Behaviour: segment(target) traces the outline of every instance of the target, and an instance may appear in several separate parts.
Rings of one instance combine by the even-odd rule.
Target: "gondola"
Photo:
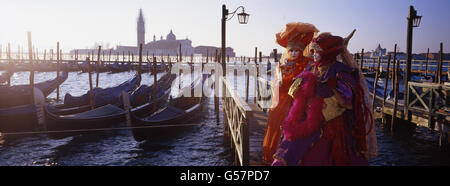
[[[100,65],[95,64],[91,64],[92,72],[99,72],[97,73],[107,72],[108,70],[107,66],[103,64],[98,64]],[[86,61],[79,65],[79,69],[83,72],[82,73],[90,71],[89,70],[89,66],[87,61]],[[95,63],[94,61],[93,63]]]
[[[123,91],[130,92],[136,89],[139,85],[139,79],[137,75],[135,77],[117,86],[103,89],[99,88],[94,89],[95,101],[94,108],[100,107],[109,104],[114,104],[118,102],[120,98],[120,92]],[[48,110],[57,115],[67,115],[79,113],[87,111],[91,109],[90,102],[90,90],[86,94],[79,96],[75,97],[67,93],[65,96],[63,104],[55,105],[49,105]]]
[[[132,79],[125,82],[118,86],[110,88],[104,89],[98,95],[94,90],[95,99],[105,94],[111,94],[107,96],[101,97],[101,102],[100,100],[95,102],[94,108],[96,108],[109,104],[121,106],[121,102],[120,97],[121,91],[132,92],[132,96],[135,100],[130,101],[136,104],[133,106],[139,106],[148,102],[148,91],[153,90],[153,86],[141,85],[136,90],[135,85],[137,86],[135,77]],[[64,104],[48,106],[48,110],[56,115],[69,115],[84,112],[90,110],[91,108],[89,100],[89,90],[87,93],[81,96],[77,97],[71,97],[67,96],[66,98],[73,99],[70,101],[65,101]],[[174,75],[164,74],[158,81],[158,85],[166,85],[165,87],[161,87],[161,89],[166,89],[170,85],[174,78]],[[77,102],[73,101],[77,98]]]
[[[147,63],[146,63],[141,66],[141,72],[146,73],[153,73],[153,62],[152,62],[147,59]],[[156,72],[158,73],[162,72],[167,71],[169,66],[163,61],[162,62],[156,65]],[[137,69],[139,67],[136,67],[136,71]]]
[[[45,109],[47,124],[47,130],[51,131],[72,130],[78,130],[95,129],[111,127],[115,124],[125,121],[125,110],[118,104],[108,104],[88,111],[70,115],[58,115],[52,112],[51,107],[47,106]],[[141,96],[149,97],[147,95],[153,93],[153,85],[151,86],[145,86],[141,90],[147,91],[147,94],[142,94],[142,92],[133,92],[130,102],[134,103],[131,112],[136,115],[147,115],[152,113],[152,109],[155,101],[149,99],[146,103],[142,104],[141,100],[136,100],[132,99]],[[157,92],[156,103],[157,108],[165,105],[171,90],[170,82],[174,79],[172,75],[169,75],[168,78],[163,79],[157,87]],[[75,134],[79,134],[79,132],[66,132],[68,133],[55,134],[51,134],[51,137],[56,138],[60,138]]]
[[[29,85],[17,85],[13,86],[0,86],[0,108],[4,108],[13,107],[17,106],[30,104],[30,93],[31,93]],[[61,84],[68,78],[68,72],[64,71],[61,76],[52,80],[44,81],[46,82],[36,83],[34,86],[42,91],[45,98],[51,93]]]
[[[113,73],[117,73],[127,71],[129,71],[129,66],[127,65],[121,65],[117,62],[115,62],[115,63],[109,66],[110,72]]]
[[[132,92],[134,90],[138,87],[140,83],[140,79],[137,74],[131,79],[126,81],[119,85],[114,87],[104,88],[93,88],[94,96],[94,106],[97,107],[108,104],[113,104],[119,101],[120,95],[122,91],[128,92]],[[83,95],[79,96],[73,96],[69,93],[66,94],[64,98],[64,105],[66,108],[82,106],[90,104],[90,90]]]
[[[77,72],[81,70],[78,65],[79,64],[77,64],[74,62],[69,62],[63,65],[62,66],[61,68],[66,71],[71,72]]]
[[[44,105],[45,101],[45,97],[41,90],[35,87],[34,90],[34,100],[36,104],[29,104],[17,106],[6,108],[0,108],[0,133],[21,132],[28,132],[35,131],[38,127],[38,121],[37,112],[39,107],[41,107],[37,104]]]
[[[202,97],[189,97],[179,96],[176,98],[170,99],[169,104],[165,108],[161,109],[154,113],[148,116],[144,117],[138,117],[135,113],[131,112],[130,113],[132,131],[135,141],[143,141],[147,139],[157,138],[162,137],[166,137],[167,135],[176,133],[176,132],[184,130],[191,125],[185,125],[194,119],[195,116],[201,111],[202,101]],[[203,76],[203,81],[195,81],[188,87],[191,92],[195,89],[202,88],[203,83],[207,76]]]

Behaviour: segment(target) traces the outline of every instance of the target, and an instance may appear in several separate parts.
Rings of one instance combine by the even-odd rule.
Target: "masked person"
[[[288,115],[282,124],[283,138],[281,143],[274,156],[273,166],[286,165],[290,166],[297,165],[314,166],[321,165],[325,166],[336,165],[368,165],[368,159],[377,155],[375,130],[372,115],[373,113],[365,79],[354,60],[346,49],[346,45],[351,36],[345,39],[338,36],[334,36],[329,33],[322,33],[311,42],[310,51],[314,59],[314,63],[310,69],[304,71],[295,77],[292,85],[289,90],[289,94],[294,100]],[[338,57],[343,61],[338,61]]]
[[[304,70],[308,63],[312,63],[312,59],[303,55],[306,47],[310,43],[314,36],[319,30],[312,24],[297,22],[292,23],[288,23],[282,31],[276,34],[276,41],[278,44],[286,49],[276,70],[275,80],[274,83],[272,105],[269,114],[267,126],[262,148],[263,163],[270,165],[273,160],[273,155],[281,140],[281,125],[288,112],[292,102],[292,98],[288,94],[289,87],[291,86],[293,77],[294,77],[302,71]]]

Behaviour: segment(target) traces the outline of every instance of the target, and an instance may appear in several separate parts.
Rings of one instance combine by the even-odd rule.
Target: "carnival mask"
[[[320,61],[321,57],[320,52],[321,54],[322,49],[317,43],[313,42],[312,44],[311,42],[310,51],[310,57],[314,59],[315,63],[316,62]]]
[[[292,48],[288,50],[289,54],[290,57],[292,61],[293,60],[294,60],[300,57],[301,51],[301,50],[293,48]]]

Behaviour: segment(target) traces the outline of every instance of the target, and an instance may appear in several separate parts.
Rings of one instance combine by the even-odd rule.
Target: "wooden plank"
[[[262,166],[262,145],[267,125],[268,118],[268,114],[262,111],[257,105],[253,103],[249,103],[250,108],[253,110],[252,115],[252,116],[249,122],[250,128],[250,142],[249,146],[250,154],[250,165],[253,166]]]
[[[417,102],[417,100],[421,102],[422,106],[424,106],[427,111],[431,111],[427,105],[423,100],[422,97],[426,95],[428,92],[432,92],[429,90],[424,92],[420,95],[418,94],[416,90],[413,86],[409,86],[410,90],[412,90],[412,93],[416,95],[416,99],[411,102],[408,106],[409,107],[410,107]]]
[[[428,127],[428,119],[424,117],[415,115],[412,115],[411,122],[417,124],[419,126]],[[383,113],[388,115],[392,116],[393,110],[392,108],[386,107],[384,108],[383,109]],[[397,118],[402,119],[402,114],[401,112],[397,112],[396,114]]]

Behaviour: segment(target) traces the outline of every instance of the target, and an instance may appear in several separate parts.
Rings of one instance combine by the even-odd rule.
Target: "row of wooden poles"
[[[29,80],[30,90],[31,92],[30,97],[31,103],[34,103],[34,79],[33,60],[33,50],[32,45],[31,32],[28,32],[27,34],[28,46],[29,54],[30,72]],[[60,54],[59,46],[59,42],[57,42],[57,80],[59,80],[59,70],[60,72],[59,66],[61,61]],[[10,46],[8,43],[8,54],[7,52],[8,59],[11,57],[10,52]],[[59,100],[59,84],[57,87],[57,100]],[[8,79],[8,86],[10,86],[11,85],[11,81],[9,77]],[[11,61],[9,60],[8,61],[8,62],[11,66]]]
[[[400,61],[396,59],[397,44],[394,45],[393,62],[393,69],[391,74],[390,70],[391,58],[391,54],[388,54],[387,59],[387,65],[383,95],[382,108],[384,108],[386,103],[387,90],[388,86],[389,76],[391,76],[392,84],[392,89],[394,92],[394,99],[393,112],[390,124],[391,132],[396,122],[399,88],[399,79],[400,65]],[[441,76],[442,72],[443,50],[443,43],[440,43],[440,47],[438,64],[438,68],[436,74],[435,83],[442,84]],[[375,78],[373,88],[372,103],[373,107],[375,106],[376,92],[377,88],[377,84],[381,71],[379,70],[380,68],[381,57],[378,57],[378,59]],[[364,59],[360,57],[360,68],[363,68]],[[428,71],[428,56],[429,50],[428,48],[427,57],[427,73]],[[406,100],[406,94],[409,89],[405,89],[404,96]],[[404,106],[407,110],[407,101],[405,100]],[[429,119],[432,123],[433,118],[430,114]],[[363,48],[361,54],[364,54],[364,50]],[[404,80],[407,80],[407,77],[405,75]]]
[[[261,99],[259,91],[259,83],[258,83],[260,75],[259,66],[263,62],[263,58],[262,51],[258,51],[258,47],[255,47],[255,55],[253,59],[254,64],[255,62],[256,70],[255,91],[254,99],[254,103]],[[250,79],[249,81],[250,74],[248,69],[245,70],[246,80],[246,88],[245,99],[247,103],[249,100],[249,89]],[[219,100],[216,93],[214,98],[215,108],[217,120],[219,119]],[[278,54],[277,49],[273,49],[274,62],[279,62],[278,59]],[[245,56],[241,57],[240,56],[240,61],[249,63],[252,61],[250,57],[248,58],[247,59]],[[267,56],[267,65],[270,65],[270,56]],[[235,77],[236,79],[237,77],[237,71],[234,71]],[[270,77],[270,73],[268,71],[267,75],[268,79]],[[217,59],[221,59],[219,55],[219,58],[215,58]],[[258,58],[258,53],[259,55],[259,61]],[[217,55],[217,51],[216,49],[216,53]]]
[[[436,83],[440,83],[442,82],[442,78],[443,70],[442,72],[444,62],[443,57],[443,43],[441,42],[440,44],[439,57],[437,61],[437,67],[435,72],[429,71],[429,61],[430,63],[429,57],[430,51],[428,47],[425,60],[425,75],[427,75],[430,73],[434,74],[434,82]],[[363,69],[364,59],[364,48],[363,50],[362,48],[361,53],[354,55],[355,59],[359,60],[360,64],[360,68]],[[397,44],[395,44],[393,55],[396,57],[397,50],[396,48]],[[379,65],[376,70],[373,62],[372,70],[374,71],[377,70],[381,67]],[[423,60],[420,65],[420,69],[423,69]],[[447,68],[449,68],[450,66],[450,62],[447,62]],[[365,68],[369,68],[371,67],[367,67]],[[394,82],[394,80],[391,81]]]
[[[34,63],[32,43],[31,32],[28,32],[27,35],[29,54],[30,73],[29,82],[31,94],[30,95],[31,103],[34,103],[34,71],[33,67]],[[92,69],[90,61],[91,61],[89,57],[87,57],[86,60],[88,63],[88,72],[90,88],[90,103],[92,110],[94,107],[95,97],[94,97],[92,77]],[[61,54],[60,45],[57,41],[57,75],[56,79],[59,80],[59,74],[60,68],[59,68],[61,61]],[[98,58],[96,62],[97,71],[96,82],[96,88],[99,84],[99,70],[98,70],[100,62],[100,56],[101,46],[99,46],[98,51]],[[139,48],[139,63],[138,70],[139,82],[141,79],[141,74],[142,52],[142,43]],[[158,86],[157,85],[156,61],[156,57],[153,56],[153,65],[154,83],[154,87]],[[7,53],[8,59],[11,57],[10,50],[10,46],[8,45]],[[59,83],[57,89],[57,100],[59,100]],[[153,94],[153,98],[156,98],[156,88],[154,88]],[[8,86],[10,86],[12,81],[8,77]],[[156,104],[157,103],[153,104],[155,111]],[[11,60],[8,60],[9,63],[11,63]]]
[[[153,87],[152,97],[153,99],[153,111],[156,111],[157,103],[156,98],[157,92],[157,65],[156,58],[153,54],[153,80],[154,78]],[[92,72],[92,68],[90,60],[90,57],[86,57],[86,61],[88,62],[88,71],[90,90],[90,103],[91,109],[94,109],[95,101],[95,96],[93,90]],[[143,63],[142,55],[142,44],[140,44],[139,49],[138,69],[137,70],[139,80],[137,81],[141,82],[142,78],[141,77],[142,61]],[[99,81],[99,75],[100,71],[99,70],[99,66],[101,61],[100,57],[101,47],[100,45],[98,48],[98,54],[96,64],[97,71],[96,78],[96,87],[98,87]],[[148,55],[146,59],[150,62],[148,59]]]
[[[54,62],[54,54],[52,49],[48,60],[47,57],[47,50],[45,49],[43,54],[43,58],[42,60],[39,58],[39,54],[38,49],[33,46],[32,52],[29,59],[33,59],[34,61],[43,61],[44,63],[49,62]],[[101,57],[101,61],[105,61],[112,62],[111,58],[112,54],[112,49],[109,49],[108,57],[105,56],[105,50],[95,52],[95,51],[88,52],[85,56],[91,59],[95,59],[95,57]],[[8,61],[21,61],[25,60],[23,50],[19,45],[19,49],[15,59],[12,57],[10,44],[8,43],[6,50],[6,56]],[[207,48],[206,56],[206,60],[203,56],[202,62],[206,61],[207,64],[210,60],[217,62],[222,57],[218,49],[215,50],[215,55],[210,56],[210,52]],[[127,56],[123,50],[122,55],[122,63],[128,62],[131,63],[135,62],[135,54],[129,50]],[[244,56],[240,57],[233,57],[232,61],[240,61],[244,62],[248,59],[248,63],[251,59]],[[80,56],[78,50],[75,50],[73,55],[71,55],[72,59],[77,63]],[[60,57],[56,60],[66,61],[63,57],[62,49],[56,49]],[[183,56],[176,54],[176,60],[178,62],[183,61]],[[0,59],[2,59],[3,54],[2,45],[0,45]],[[115,62],[119,62],[119,53],[116,53]],[[167,61],[171,61],[171,57],[168,53],[167,57]],[[190,58],[192,63],[194,57],[191,53]],[[227,55],[227,62],[231,61],[229,55]],[[181,43],[179,47],[180,48],[179,53],[181,55]],[[149,57],[149,53],[147,50],[147,60]],[[160,59],[164,58],[162,54],[160,54]],[[189,56],[184,56],[186,60]],[[270,57],[267,55],[268,62]],[[97,56],[94,54],[97,53]]]

